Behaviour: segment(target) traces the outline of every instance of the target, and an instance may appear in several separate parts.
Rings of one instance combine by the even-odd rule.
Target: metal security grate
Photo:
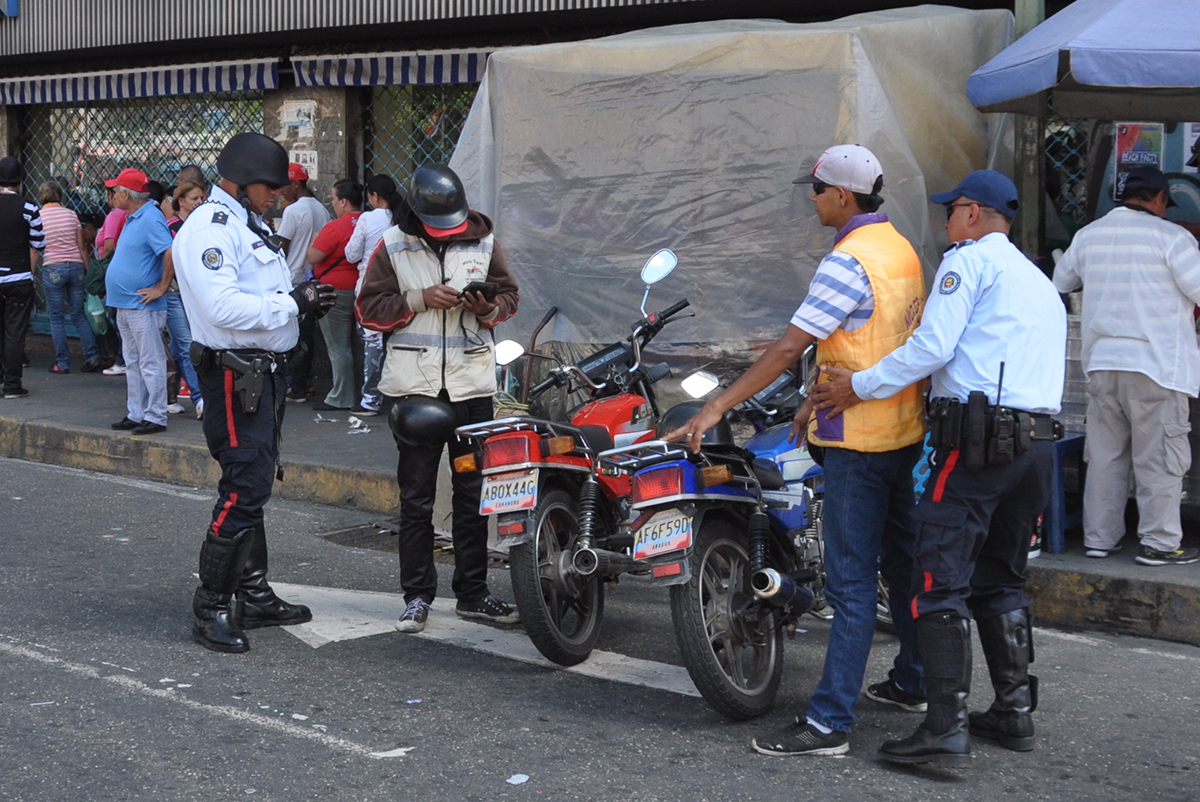
[[[69,194],[66,204],[78,212],[108,212],[103,181],[126,167],[137,167],[166,186],[172,184],[179,169],[192,162],[201,166],[210,180],[214,178],[217,155],[230,136],[241,131],[263,131],[263,103],[261,93],[228,93],[97,102],[78,105],[39,105],[24,108],[21,141],[31,195],[42,182],[54,179]]]
[[[364,135],[365,170],[368,177],[378,174],[391,175],[402,187],[416,168],[431,162],[448,163],[478,88],[476,84],[436,85],[381,86],[372,88]]]
[[[1088,145],[1088,125],[1086,121],[1064,119],[1051,113],[1047,120],[1045,139],[1046,173],[1045,180],[1046,190],[1060,218],[1067,218],[1075,225],[1066,227],[1072,232],[1087,222],[1087,185],[1086,176]]]

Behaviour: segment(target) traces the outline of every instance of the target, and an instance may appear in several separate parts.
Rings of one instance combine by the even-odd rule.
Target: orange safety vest
[[[920,260],[909,242],[888,222],[864,225],[852,231],[836,246],[836,250],[854,257],[864,269],[874,296],[874,311],[866,323],[850,333],[840,328],[817,344],[817,364],[859,371],[872,366],[907,341],[919,323],[925,300],[925,289]],[[883,452],[898,449],[922,440],[925,430],[923,380],[906,388],[890,398],[862,401],[831,420],[819,411],[810,423],[809,440],[817,445],[842,448],[863,452]]]

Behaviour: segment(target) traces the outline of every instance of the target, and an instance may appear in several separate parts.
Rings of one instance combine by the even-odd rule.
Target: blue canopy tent
[[[983,112],[1015,112],[1037,116],[1045,113],[1050,102],[1058,115],[1077,119],[1184,121],[1200,119],[1200,0],[1077,0],[985,63],[968,78],[967,97]]]

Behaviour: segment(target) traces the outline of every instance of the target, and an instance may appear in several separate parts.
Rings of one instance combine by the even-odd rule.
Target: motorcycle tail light
[[[632,497],[635,504],[642,503],[656,499],[672,496],[681,495],[683,491],[683,473],[682,468],[675,466],[649,471],[635,475],[632,484]]]
[[[453,468],[456,473],[470,473],[478,470],[478,461],[475,453],[465,454],[454,459],[453,464]]]
[[[539,446],[542,455],[546,457],[566,454],[576,449],[574,437],[566,436],[559,437],[547,438],[540,441]]]
[[[494,468],[506,465],[528,463],[530,459],[530,438],[522,433],[514,436],[492,438],[485,442],[482,450],[484,469]]]

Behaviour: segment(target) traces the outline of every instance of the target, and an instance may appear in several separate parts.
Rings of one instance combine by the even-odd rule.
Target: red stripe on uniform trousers
[[[215,537],[220,537],[219,531],[231,507],[237,503],[238,497],[238,493],[231,493],[229,498],[223,506],[221,511],[218,516],[214,521],[212,525],[212,532]]]
[[[924,592],[932,591],[933,579],[931,572],[924,572],[924,583],[923,588]],[[920,617],[919,616],[917,601],[917,595],[914,595],[911,604],[912,616],[914,620]]]
[[[948,479],[955,467],[959,456],[959,450],[955,449],[949,453],[945,464],[939,474],[932,498],[932,502],[941,502],[943,497],[945,486]]]
[[[226,415],[228,436],[230,443],[230,447],[234,448],[238,447],[238,443],[233,413],[234,376],[232,371],[227,369],[225,372],[225,411]]]

